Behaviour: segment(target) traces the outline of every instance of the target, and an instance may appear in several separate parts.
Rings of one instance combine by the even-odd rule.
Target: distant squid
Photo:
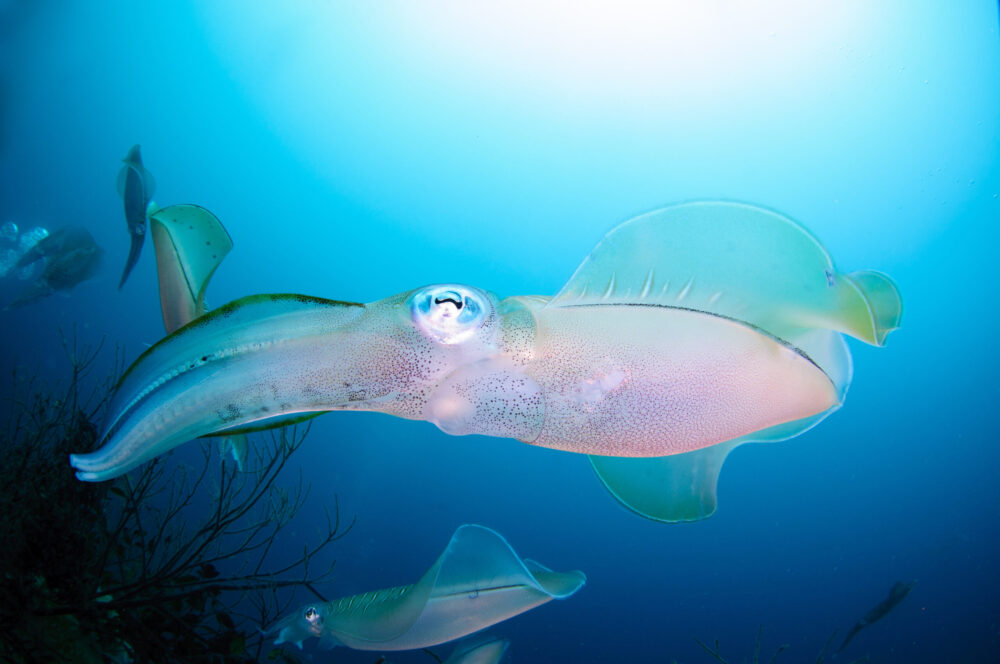
[[[885,617],[889,613],[905,598],[915,585],[915,581],[909,582],[896,582],[890,590],[888,596],[863,616],[851,629],[839,648],[838,652],[842,652],[859,632]]]
[[[739,443],[788,439],[809,429],[842,404],[853,372],[843,333],[877,346],[898,326],[903,307],[891,279],[876,271],[838,272],[821,244],[795,221],[759,207],[725,202],[699,202],[668,207],[629,220],[608,233],[557,295],[500,297],[476,287],[454,284],[427,286],[367,304],[285,294],[248,296],[197,318],[147,350],[125,373],[113,398],[97,452],[70,456],[80,480],[108,480],[194,437],[271,428],[334,410],[365,410],[430,421],[447,433],[510,437],[534,445],[586,454],[606,488],[629,509],[648,518],[667,522],[703,519],[715,510],[717,478],[726,455]]]
[[[139,259],[145,238],[148,216],[155,188],[155,182],[151,173],[143,166],[139,145],[134,145],[123,160],[124,165],[119,172],[116,185],[118,193],[122,197],[127,226],[130,237],[130,249],[119,285],[119,290],[123,287],[130,273]]]

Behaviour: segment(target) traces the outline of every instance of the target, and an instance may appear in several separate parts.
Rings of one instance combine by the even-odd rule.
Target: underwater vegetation
[[[326,549],[348,531],[334,505],[326,530],[295,559],[273,567],[267,558],[278,535],[287,527],[305,500],[305,486],[280,487],[276,477],[305,438],[305,431],[290,428],[257,442],[252,466],[244,473],[206,453],[200,468],[170,467],[158,461],[113,483],[96,485],[78,482],[60,460],[67,450],[91,447],[97,438],[93,422],[105,404],[111,383],[102,383],[84,396],[82,387],[95,355],[71,352],[72,378],[66,390],[56,391],[18,376],[16,398],[2,434],[6,460],[0,468],[0,530],[4,535],[0,558],[0,662],[251,662],[261,660],[297,661],[288,654],[271,648],[259,628],[285,611],[277,591],[324,580],[332,568]]]
[[[717,476],[728,453],[740,443],[784,440],[803,433],[842,405],[853,373],[844,334],[877,346],[899,325],[903,309],[899,294],[891,279],[875,271],[839,272],[821,244],[794,220],[751,205],[703,201],[664,208],[625,222],[607,234],[557,295],[500,297],[475,287],[451,284],[424,287],[367,304],[285,294],[248,296],[192,320],[142,354],[127,371],[112,400],[97,452],[72,454],[71,463],[82,481],[109,480],[198,435],[236,434],[283,425],[334,410],[368,410],[432,422],[449,434],[485,434],[588,455],[602,483],[617,500],[642,517],[665,522],[698,520],[715,512]]]

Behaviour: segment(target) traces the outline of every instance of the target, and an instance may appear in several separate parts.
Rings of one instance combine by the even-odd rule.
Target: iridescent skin
[[[789,420],[810,416],[833,406],[838,399],[832,382],[817,366],[799,352],[745,326],[705,313],[655,307],[592,304],[548,309],[543,299],[509,298],[492,304],[498,313],[499,335],[482,334],[488,352],[451,371],[427,391],[423,406],[423,417],[451,434],[482,434],[515,438],[531,444],[580,453],[627,457],[664,456],[698,449]]]
[[[451,284],[424,287],[365,305],[294,295],[252,295],[198,318],[148,350],[127,372],[116,393],[98,452],[70,457],[80,479],[96,481],[112,478],[181,443],[199,436],[266,428],[331,410],[367,410],[431,421],[447,433],[509,437],[540,446],[606,457],[664,457],[672,455],[686,464],[686,454],[762,432],[765,440],[797,435],[840,405],[851,378],[850,358],[841,332],[878,345],[899,322],[901,307],[897,289],[886,276],[873,272],[837,273],[819,242],[791,220],[758,208],[726,203],[678,205],[630,220],[609,233],[556,297],[499,297],[474,287]],[[624,490],[648,491],[641,483],[629,488],[618,478],[610,488],[622,501]],[[608,484],[611,470],[606,465],[597,471]]]
[[[445,285],[419,289],[364,306],[293,296],[252,296],[200,318],[146,352],[123,379],[111,409],[120,413],[107,425],[106,446],[93,454],[72,456],[81,480],[107,480],[186,440],[250,425],[275,416],[335,410],[373,410],[409,419],[427,419],[449,434],[481,434],[516,438],[532,444],[583,453],[622,456],[661,456],[699,448],[782,421],[808,416],[832,406],[837,397],[827,376],[801,354],[762,334],[722,318],[686,311],[612,305],[546,309],[540,298],[501,299],[469,286]],[[449,299],[422,311],[413,303],[442,294],[461,297],[462,307],[479,306],[479,313],[467,321],[455,317],[460,311]]]

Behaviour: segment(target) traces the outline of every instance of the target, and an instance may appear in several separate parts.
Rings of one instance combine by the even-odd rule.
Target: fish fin
[[[156,210],[150,217],[150,225],[156,254],[162,315],[167,332],[172,332],[204,313],[204,293],[213,273],[233,246],[231,238],[219,220],[205,208],[188,204],[178,204]]]
[[[639,304],[683,308],[714,314],[746,323],[787,342],[810,329],[829,329],[848,334],[870,344],[882,345],[887,334],[898,326],[902,308],[898,290],[889,278],[877,272],[837,273],[829,255],[820,242],[796,222],[773,211],[745,204],[712,201],[688,203],[664,208],[630,219],[609,232],[577,269],[569,281],[547,306],[552,307],[586,304]]]
[[[592,466],[607,490],[623,505],[638,515],[651,520],[669,523],[696,521],[710,516],[716,511],[718,477],[724,462],[730,451],[741,444],[751,442],[776,442],[799,435],[817,424],[830,413],[832,409],[820,414],[765,429],[733,440],[698,450],[664,457],[645,458],[589,456]]]

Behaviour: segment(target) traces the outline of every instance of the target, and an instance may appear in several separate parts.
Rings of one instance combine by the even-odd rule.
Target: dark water
[[[120,343],[130,360],[162,335],[151,246],[120,293],[115,289],[129,244],[114,178],[127,148],[137,141],[159,183],[156,202],[204,204],[222,219],[236,244],[208,291],[213,306],[249,293],[291,291],[365,303],[430,282],[468,282],[502,294],[553,294],[608,228],[638,213],[678,201],[717,198],[755,202],[802,220],[826,245],[842,269],[874,268],[890,274],[903,290],[904,325],[882,350],[851,341],[856,375],[845,406],[817,429],[784,444],[743,446],[731,455],[720,480],[718,513],[703,522],[670,526],[644,521],[613,503],[582,457],[495,438],[446,436],[431,425],[373,414],[335,413],[317,420],[308,443],[291,462],[314,485],[301,532],[282,545],[296,550],[335,493],[358,524],[337,547],[338,575],[324,592],[337,596],[413,581],[430,565],[459,523],[483,523],[504,534],[518,552],[558,569],[583,569],[590,581],[575,597],[531,611],[491,630],[512,639],[511,662],[711,662],[692,639],[719,640],[730,662],[749,658],[759,624],[767,657],[782,642],[791,646],[777,662],[812,662],[834,629],[842,635],[899,580],[918,580],[908,598],[888,617],[859,634],[838,662],[870,654],[873,662],[1000,662],[1000,595],[996,411],[997,248],[1000,242],[1000,49],[996,2],[552,4],[467,5],[460,3],[8,2],[0,5],[0,219],[26,227],[85,225],[105,251],[103,271],[71,292],[0,316],[3,342],[0,371],[24,364],[53,379],[66,369],[58,333],[75,325],[82,340]],[[315,661],[371,662],[375,656],[340,649]],[[392,662],[431,661],[421,653],[399,653]],[[6,278],[0,291],[7,302],[21,284]]]

